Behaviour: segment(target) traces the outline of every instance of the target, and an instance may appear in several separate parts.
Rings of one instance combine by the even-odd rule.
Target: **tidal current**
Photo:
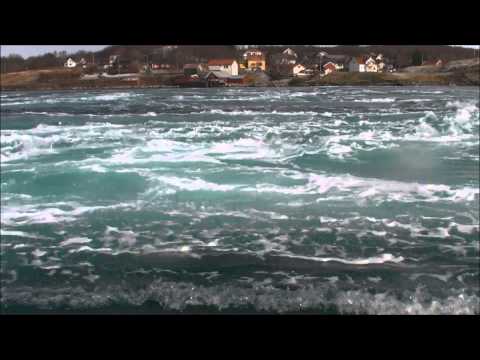
[[[44,92],[1,92],[1,305],[3,313],[307,313],[334,314],[479,314],[479,89],[475,87],[318,87],[292,88],[160,89]]]

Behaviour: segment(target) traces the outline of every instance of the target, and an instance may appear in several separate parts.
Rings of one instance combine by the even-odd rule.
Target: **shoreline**
[[[443,84],[427,83],[405,84],[391,84],[387,83],[369,84],[355,84],[318,84],[277,86],[273,85],[245,86],[213,87],[202,87],[160,86],[151,86],[145,85],[133,86],[131,85],[127,86],[83,87],[46,87],[24,88],[4,88],[0,89],[0,93],[23,92],[44,92],[91,91],[114,90],[132,90],[155,89],[228,89],[251,88],[262,89],[260,88],[271,89],[299,88],[340,87],[413,87],[474,87],[478,88],[479,86],[475,84]]]
[[[315,75],[308,77],[290,77],[273,80],[267,76],[253,76],[247,83],[218,87],[219,89],[240,88],[274,88],[332,86],[350,86],[354,87],[379,86],[480,86],[480,73],[478,65],[471,67],[441,72],[430,73],[426,72],[367,73],[351,72],[335,72],[324,76],[320,75]],[[140,75],[133,81],[128,81],[117,79],[95,79],[89,80],[81,79],[81,72],[62,69],[52,69],[48,70],[35,70],[13,73],[1,74],[0,92],[31,91],[84,91],[107,90],[146,89],[171,88],[210,88],[208,87],[176,83],[178,76],[144,76]]]

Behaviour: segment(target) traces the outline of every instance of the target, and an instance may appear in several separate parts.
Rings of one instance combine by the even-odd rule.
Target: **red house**
[[[324,72],[326,75],[336,71],[337,68],[333,62],[327,62],[327,63],[323,65],[323,68]]]

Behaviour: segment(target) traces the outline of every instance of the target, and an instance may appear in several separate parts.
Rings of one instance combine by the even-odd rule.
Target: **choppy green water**
[[[479,313],[479,88],[445,87],[328,87],[322,88],[251,89],[168,89],[90,92],[1,93],[1,303],[3,312],[272,312],[365,313]]]

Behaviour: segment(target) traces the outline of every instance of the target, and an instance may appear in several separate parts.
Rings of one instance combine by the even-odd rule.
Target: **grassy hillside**
[[[127,81],[123,79],[107,78],[103,78],[91,80],[81,80],[81,70],[73,70],[60,68],[55,69],[41,70],[33,70],[2,74],[0,82],[1,90],[51,90],[74,89],[126,88],[135,87],[162,86],[170,84],[171,77],[165,76],[149,76],[139,77],[139,80],[131,81]]]

